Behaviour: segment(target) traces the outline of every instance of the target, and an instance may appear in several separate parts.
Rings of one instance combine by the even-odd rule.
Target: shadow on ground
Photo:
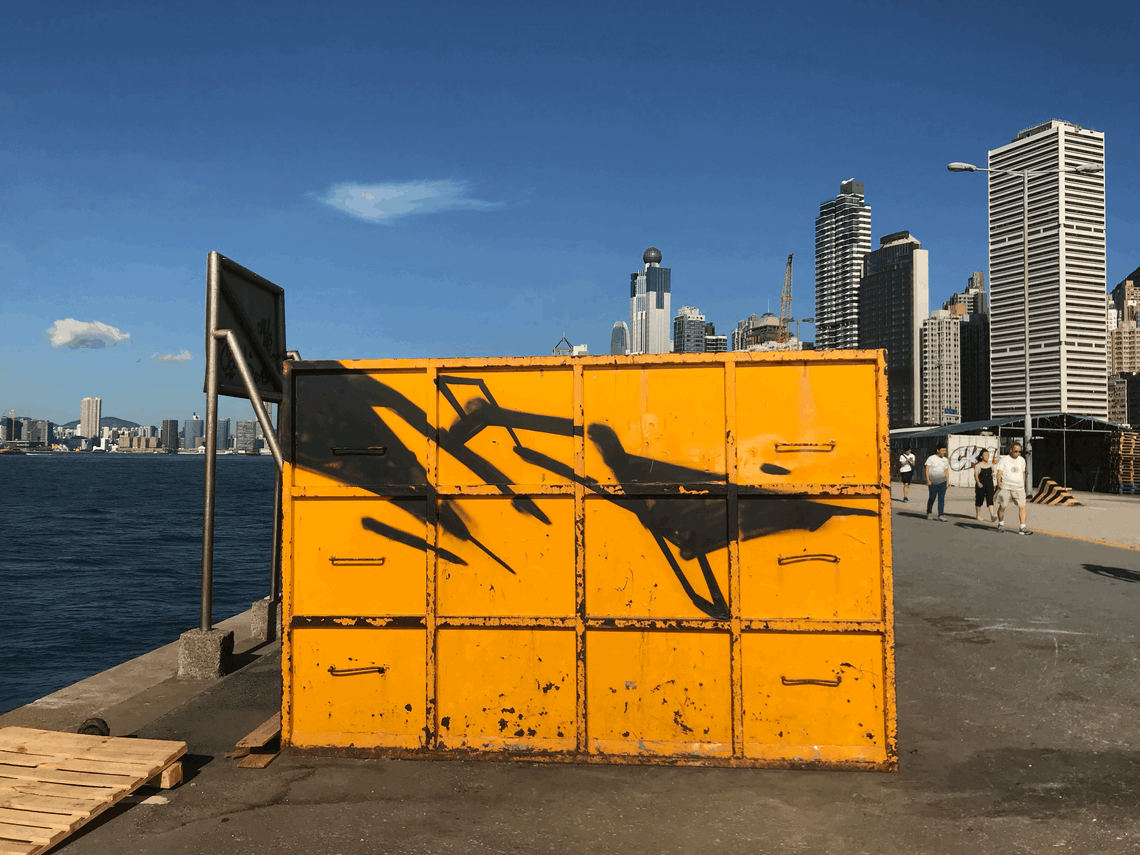
[[[1135,787],[1140,775],[1140,754],[1120,751],[1073,751],[1044,748],[1001,748],[981,752],[968,760],[951,766],[939,781],[930,781],[932,793],[937,797],[926,806],[931,815],[949,818],[983,817],[1022,817],[1035,820],[1052,819],[1093,809],[1100,820],[1133,823],[1135,816]]]
[[[1086,563],[1082,565],[1085,570],[1091,573],[1116,579],[1129,582],[1140,582],[1140,572],[1118,567],[1111,567],[1102,565]]]

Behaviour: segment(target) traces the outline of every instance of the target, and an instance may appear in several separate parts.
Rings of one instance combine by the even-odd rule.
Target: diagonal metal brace
[[[279,471],[283,470],[283,457],[277,437],[272,425],[265,405],[254,380],[252,373],[241,352],[236,336],[231,329],[219,329],[214,332],[214,338],[227,342],[253,406],[258,421],[269,445]]]

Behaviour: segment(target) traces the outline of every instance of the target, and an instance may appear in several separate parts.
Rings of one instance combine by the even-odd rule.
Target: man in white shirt
[[[947,456],[947,446],[944,442],[937,446],[935,454],[928,457],[925,463],[925,470],[926,480],[929,490],[927,509],[927,519],[934,519],[932,510],[936,498],[938,503],[938,519],[945,522],[944,508],[948,479],[949,463]]]
[[[1027,523],[1026,470],[1025,461],[1022,455],[1022,447],[1020,443],[1014,443],[1011,447],[1008,455],[1004,456],[994,468],[997,489],[996,504],[999,532],[1004,531],[1004,514],[1006,505],[1013,503],[1018,505],[1020,522],[1019,534],[1028,534]]]
[[[916,458],[910,446],[904,448],[904,452],[899,458],[899,462],[900,466],[899,471],[904,493],[903,502],[909,502],[909,487],[913,479],[914,474],[913,470],[916,463]]]

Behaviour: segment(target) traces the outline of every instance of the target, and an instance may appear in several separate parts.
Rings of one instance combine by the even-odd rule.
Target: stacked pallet
[[[1108,488],[1110,492],[1136,494],[1140,494],[1140,431],[1120,431],[1110,435],[1108,451]]]
[[[149,782],[164,788],[174,787],[183,779],[180,758],[186,751],[186,744],[182,742],[63,733],[15,726],[0,728],[0,855],[35,855],[47,851],[92,819]]]

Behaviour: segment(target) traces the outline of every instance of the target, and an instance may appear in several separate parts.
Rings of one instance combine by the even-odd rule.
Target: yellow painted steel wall
[[[283,740],[296,748],[399,754],[608,762],[896,769],[896,747],[886,385],[881,351],[614,357],[288,363],[285,409]]]

